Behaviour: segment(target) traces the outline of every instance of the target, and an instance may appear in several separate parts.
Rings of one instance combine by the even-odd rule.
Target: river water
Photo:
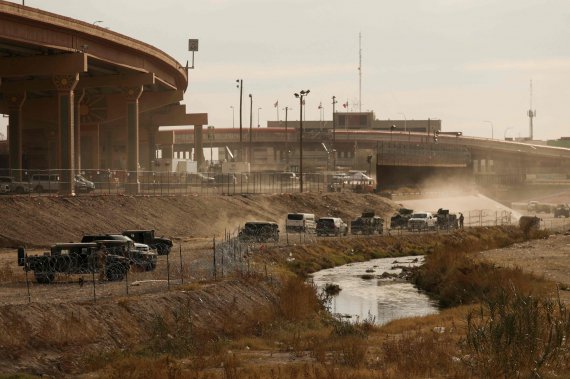
[[[418,290],[406,280],[389,278],[385,279],[379,277],[384,273],[400,273],[402,269],[394,268],[394,266],[414,266],[421,265],[424,257],[411,256],[407,257],[377,259],[365,262],[353,263],[329,269],[318,271],[312,275],[312,280],[320,291],[328,283],[338,284],[341,289],[340,293],[332,298],[330,306],[331,312],[355,321],[372,320],[376,325],[381,325],[395,319],[433,314],[438,312],[437,302]],[[364,279],[363,275],[373,278]]]

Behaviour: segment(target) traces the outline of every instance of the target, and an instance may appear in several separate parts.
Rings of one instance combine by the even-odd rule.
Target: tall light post
[[[232,110],[232,128],[236,127],[235,126],[235,111],[234,106],[230,106],[230,107]]]
[[[336,137],[336,130],[335,109],[335,104],[337,103],[336,98],[336,96],[332,96],[332,104],[333,114],[332,113],[333,120],[333,129],[332,142],[332,146],[331,150],[333,154],[334,167],[332,171],[336,171],[336,151],[335,147]]]
[[[491,121],[486,120],[482,122],[489,123],[491,127],[492,135],[491,139],[494,139],[494,126],[492,121]]]
[[[260,113],[259,111],[263,108],[259,107],[258,106],[257,113],[257,126],[259,129],[260,125]]]
[[[252,98],[252,94],[249,94],[250,102],[250,118],[249,133],[249,137],[248,160],[251,166],[252,160],[252,106],[253,102]]]
[[[392,134],[394,129],[396,129],[396,125],[392,125],[390,128],[390,133],[391,131],[390,136],[390,141],[392,141]]]
[[[286,160],[286,167],[288,171],[289,169],[289,157],[288,138],[288,110],[290,109],[287,105],[285,108],[285,140]]]
[[[294,96],[299,99],[300,113],[300,125],[299,129],[300,155],[299,163],[300,185],[300,192],[303,193],[303,105],[304,97],[310,93],[310,90],[302,90],[298,93],[295,93]]]
[[[403,115],[404,119],[404,132],[407,132],[407,119],[405,114],[401,112],[400,112],[397,114]]]
[[[242,119],[243,89],[243,79],[237,79],[236,82],[238,83],[237,86],[240,90],[240,95],[239,116],[239,127],[240,131],[239,136],[239,158],[242,163],[244,161],[243,156],[244,156],[243,143],[243,136]]]
[[[213,141],[215,137],[214,136],[214,126],[209,126],[207,127],[208,131],[208,137],[210,144],[210,163],[209,167],[211,168],[213,165]]]

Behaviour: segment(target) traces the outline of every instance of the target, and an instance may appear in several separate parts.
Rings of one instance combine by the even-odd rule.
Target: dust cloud
[[[447,180],[445,184],[438,180],[432,180],[424,184],[416,196],[412,198],[408,197],[399,201],[396,197],[392,199],[406,208],[412,209],[415,211],[424,211],[436,213],[439,208],[447,209],[452,213],[463,213],[465,220],[465,225],[490,225],[511,223],[515,223],[523,214],[491,198],[480,193],[473,183],[466,181],[453,181]]]

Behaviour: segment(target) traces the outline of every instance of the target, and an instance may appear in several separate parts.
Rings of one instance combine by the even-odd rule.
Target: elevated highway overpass
[[[68,184],[63,193],[73,193],[72,175],[83,168],[115,168],[136,172],[143,166],[149,167],[154,155],[158,127],[162,125],[195,125],[198,129],[209,122],[206,113],[187,113],[184,105],[179,104],[188,85],[188,69],[156,47],[101,27],[59,15],[0,0],[0,113],[9,115],[8,140],[9,159],[2,168],[19,179],[29,171],[44,169],[61,169],[62,181]],[[130,190],[137,193],[137,175],[131,175]]]
[[[158,48],[101,27],[59,15],[0,0],[0,112],[9,116],[7,160],[0,168],[19,179],[36,170],[50,169],[61,170],[62,180],[66,185],[62,193],[73,194],[72,175],[84,169],[108,169],[129,171],[129,192],[138,193],[137,172],[151,168],[158,144],[163,151],[163,156],[186,155],[194,149],[197,161],[204,162],[203,147],[228,147],[241,158],[252,162],[252,169],[295,169],[299,161],[299,136],[297,122],[289,122],[289,128],[257,128],[243,131],[241,144],[239,129],[227,128],[213,128],[209,139],[202,127],[208,124],[208,114],[189,111],[180,103],[188,86],[188,69]],[[303,151],[307,170],[358,169],[397,167],[399,173],[406,172],[406,167],[415,167],[424,172],[421,167],[460,168],[481,177],[522,176],[531,173],[548,173],[568,175],[570,153],[568,149],[459,136],[439,135],[437,143],[430,134],[366,130],[312,129],[305,129]],[[159,126],[183,126],[194,125],[193,131],[158,132]]]
[[[320,130],[303,130],[304,167],[310,169],[341,168],[369,169],[367,157],[373,155],[372,164],[382,166],[407,167],[460,167],[478,176],[502,177],[511,180],[518,180],[528,174],[551,174],[570,175],[570,149],[525,143],[455,135],[440,134],[436,138],[433,134],[362,130],[337,130],[333,133],[332,129]],[[210,136],[203,135],[204,146],[223,149],[227,146],[233,153],[242,150],[246,160],[250,160],[254,169],[270,168],[284,170],[289,166],[297,166],[299,161],[299,129],[291,124],[289,128],[257,128],[244,131],[242,144],[239,143],[239,129],[229,128],[217,128],[209,130]],[[190,130],[161,132],[160,143],[167,155],[183,154],[195,147],[195,133]]]

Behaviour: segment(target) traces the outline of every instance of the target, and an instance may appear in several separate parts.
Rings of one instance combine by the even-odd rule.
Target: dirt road
[[[491,250],[480,253],[480,257],[503,267],[517,267],[534,274],[555,282],[560,283],[561,290],[561,297],[566,303],[570,303],[570,235],[567,233],[563,234],[555,234],[544,240],[534,240],[519,244],[517,244],[501,249]]]

